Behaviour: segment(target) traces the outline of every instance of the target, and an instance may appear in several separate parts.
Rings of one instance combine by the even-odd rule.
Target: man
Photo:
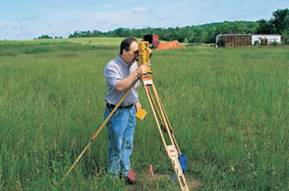
[[[108,131],[109,145],[108,167],[107,168],[108,173],[114,175],[120,175],[125,178],[128,183],[133,184],[136,182],[136,173],[131,168],[130,158],[133,148],[133,140],[136,123],[136,110],[141,109],[136,88],[139,84],[139,81],[130,91],[128,95],[121,105],[116,111],[107,124]],[[138,66],[136,62],[138,57],[139,49],[138,44],[136,39],[130,37],[123,40],[120,45],[120,55],[106,65],[104,69],[104,75],[106,79],[108,90],[105,100],[106,102],[106,108],[104,117],[106,118],[118,102],[122,96],[140,76],[144,74],[149,69],[149,65]]]

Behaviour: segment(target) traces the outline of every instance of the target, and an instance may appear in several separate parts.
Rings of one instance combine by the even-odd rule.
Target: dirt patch
[[[153,176],[146,175],[142,175],[138,178],[138,182],[134,185],[126,185],[126,191],[130,191],[149,190],[159,191],[164,190],[180,190],[176,176],[172,174],[164,174],[158,173]],[[189,190],[191,191],[200,190],[198,189],[202,186],[201,181],[191,176],[187,175],[186,175],[186,180],[189,187]]]

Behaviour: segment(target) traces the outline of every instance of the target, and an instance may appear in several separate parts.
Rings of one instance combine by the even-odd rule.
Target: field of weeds
[[[132,164],[139,176],[139,183],[132,188],[125,185],[121,180],[105,175],[105,169],[107,158],[107,133],[105,129],[72,173],[62,184],[57,185],[53,183],[58,182],[88,141],[91,135],[102,122],[104,109],[104,97],[107,90],[103,75],[104,65],[119,53],[118,45],[121,39],[100,39],[14,41],[12,42],[4,41],[0,43],[0,190],[167,190],[178,190],[178,184],[171,178],[172,172],[170,163],[161,145],[157,128],[143,89],[139,88],[140,100],[144,108],[149,111],[146,119],[137,123],[134,151],[132,158]],[[197,190],[289,190],[289,48],[254,48],[218,49],[207,47],[187,47],[183,49],[154,52],[152,60],[155,83],[175,131],[175,135],[182,150],[186,154],[188,169],[187,177],[189,184]],[[146,176],[146,171],[149,164],[153,165],[159,178],[152,179]]]

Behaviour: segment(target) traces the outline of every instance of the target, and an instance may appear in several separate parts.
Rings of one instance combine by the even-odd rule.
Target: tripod
[[[173,133],[172,127],[169,121],[163,105],[161,101],[156,88],[153,82],[152,75],[152,71],[150,71],[149,74],[142,77],[142,80],[148,100],[154,116],[160,135],[162,143],[165,149],[167,155],[171,161],[172,165],[177,177],[180,186],[182,191],[187,191],[189,190],[183,171],[186,167],[184,156],[182,154]],[[145,64],[149,63],[151,55],[151,51],[149,48],[149,43],[144,41],[139,43],[139,50],[140,64]]]

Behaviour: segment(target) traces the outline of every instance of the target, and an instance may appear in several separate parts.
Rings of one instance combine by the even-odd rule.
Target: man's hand
[[[142,107],[140,103],[138,102],[136,102],[135,105],[136,111],[137,109],[136,116],[137,118],[141,120],[145,120],[144,119],[147,113]]]
[[[147,64],[146,64],[138,66],[137,70],[137,74],[140,76],[148,73],[151,73],[152,69],[151,68],[151,64],[149,63]]]

